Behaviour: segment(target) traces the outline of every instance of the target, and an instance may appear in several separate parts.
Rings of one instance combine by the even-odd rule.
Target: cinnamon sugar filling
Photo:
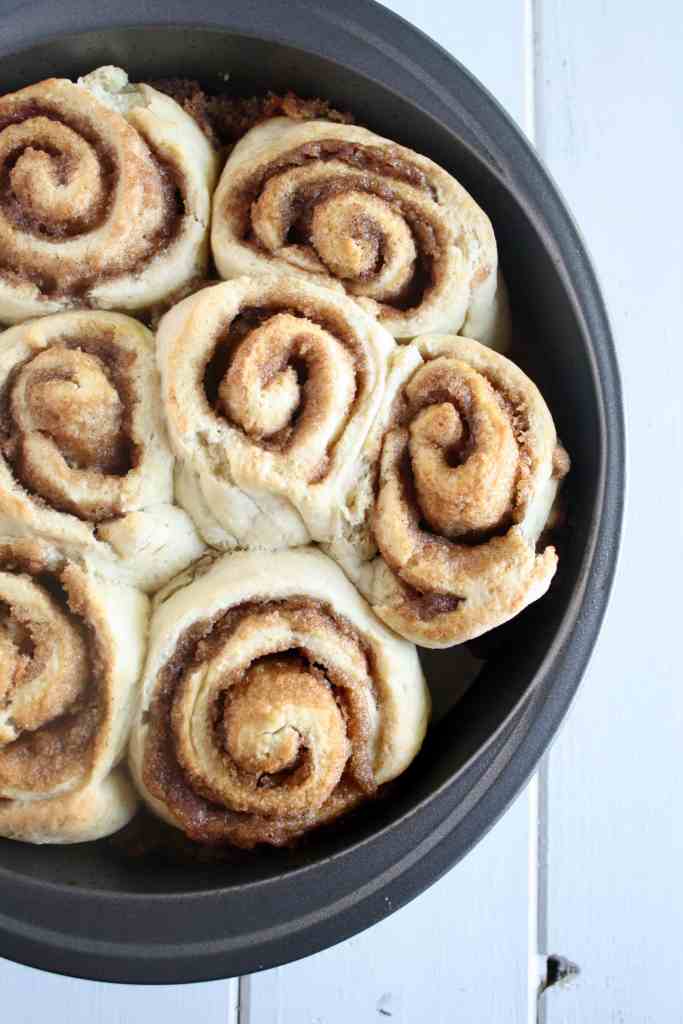
[[[58,145],[41,139],[23,141],[7,154],[0,168],[0,210],[5,219],[22,235],[30,235],[39,240],[59,242],[89,234],[106,223],[110,215],[119,175],[116,154],[93,130],[86,118],[80,118],[73,111],[67,114],[45,102],[29,100],[10,114],[0,115],[0,133],[9,126],[18,126],[35,119],[46,119],[57,133],[65,128],[74,134],[76,145],[85,145],[95,164],[92,191],[74,210],[44,207],[31,189],[31,176],[19,174],[23,155],[30,155],[34,162],[43,158],[49,162],[49,173],[58,186],[66,187],[79,169],[79,152],[60,149]],[[64,257],[58,270],[39,267],[18,267],[0,254],[0,275],[15,284],[25,280],[33,284],[47,297],[71,296],[84,302],[88,292],[98,284],[122,275],[140,272],[155,254],[166,249],[177,237],[185,213],[184,184],[176,168],[163,157],[144,139],[155,187],[160,190],[162,211],[157,230],[145,240],[144,250],[133,260],[127,259],[125,253],[115,253],[107,266],[94,273],[85,258],[74,263]]]
[[[349,400],[334,433],[307,479],[312,483],[323,480],[330,465],[332,447],[368,390],[366,357],[347,322],[335,310],[303,300],[295,307],[274,302],[263,306],[242,308],[219,338],[203,371],[201,385],[209,408],[265,450],[285,454],[307,434],[313,445],[332,395],[335,364],[325,365],[328,359],[338,358],[349,377]],[[243,409],[245,394],[255,397],[280,382],[281,387],[273,391],[273,413],[247,416]],[[267,343],[268,357],[259,361],[252,351],[257,346],[264,331],[269,332]],[[251,359],[256,360],[256,376],[247,374],[245,365]],[[248,387],[245,379],[253,381]]]
[[[251,602],[190,627],[179,640],[173,655],[160,672],[157,691],[149,710],[143,775],[150,792],[167,806],[182,829],[194,840],[250,847],[262,841],[279,845],[314,827],[335,818],[375,792],[368,746],[368,721],[364,719],[362,702],[353,699],[353,685],[369,686],[374,703],[380,700],[372,680],[375,670],[373,653],[350,623],[334,613],[329,605],[303,597],[292,597],[283,601]],[[346,680],[337,665],[322,665],[306,647],[270,651],[223,679],[211,709],[210,732],[226,772],[236,775],[240,787],[247,785],[254,807],[262,800],[269,813],[239,811],[220,802],[222,798],[200,774],[185,767],[173,711],[185,675],[218,655],[240,625],[255,615],[260,620],[274,613],[296,619],[297,629],[316,629],[321,621],[353,645],[364,667],[362,679]],[[313,799],[304,806],[296,790],[309,784],[314,755],[294,726],[285,725],[274,734],[256,733],[267,745],[260,750],[249,729],[259,724],[262,705],[271,713],[274,702],[301,699],[310,710],[332,716],[330,731],[336,738],[336,748],[328,756],[337,761],[334,785],[321,806]]]
[[[424,622],[454,612],[463,599],[444,579],[440,591],[415,586],[414,578],[417,565],[430,563],[440,549],[439,558],[462,559],[470,550],[473,557],[480,557],[489,541],[504,535],[523,518],[528,497],[526,489],[533,459],[528,449],[529,424],[526,412],[492,377],[447,357],[438,357],[419,368],[397,394],[383,442],[380,474],[376,483],[376,499],[372,530],[383,558],[400,583],[406,613]],[[465,492],[454,486],[458,470],[468,471],[468,461],[477,459],[482,444],[484,461],[481,474],[464,478]],[[398,528],[400,537],[411,538],[410,574],[404,560],[403,543],[398,543],[393,532]],[[382,503],[387,487],[396,489],[389,507]]]
[[[14,669],[14,686],[6,688],[0,702],[0,712],[8,713],[3,730],[14,729],[18,737],[4,744],[0,728],[0,791],[16,787],[38,795],[78,783],[88,772],[104,710],[100,681],[108,669],[108,656],[89,613],[89,600],[78,571],[47,567],[41,556],[39,545],[31,541],[16,541],[0,545],[0,645],[3,649],[3,672]],[[35,606],[11,602],[11,583],[5,583],[6,575],[18,578],[22,593],[34,594]],[[32,694],[29,689],[48,671],[41,694]],[[52,666],[53,648],[58,648],[62,659]]]
[[[88,471],[120,479],[138,466],[141,458],[140,448],[132,439],[132,415],[137,399],[131,381],[131,372],[137,354],[115,346],[112,334],[104,333],[100,338],[63,336],[12,369],[0,396],[0,451],[20,484],[35,500],[84,520],[99,523],[116,516],[122,511],[117,504],[85,507],[77,500],[73,500],[53,481],[45,465],[42,450],[38,466],[27,440],[34,433],[48,439],[54,444],[70,471]]]
[[[436,201],[436,194],[425,173],[406,160],[390,147],[367,146],[330,139],[304,144],[269,164],[252,177],[232,200],[230,212],[238,216],[242,238],[266,256],[273,255],[254,230],[252,222],[254,207],[266,186],[280,175],[286,183],[288,171],[318,162],[321,166],[321,180],[303,184],[287,199],[283,199],[279,216],[285,228],[286,244],[308,246],[332,275],[347,280],[348,289],[370,295],[365,286],[379,277],[383,268],[390,262],[389,249],[391,235],[385,234],[381,220],[361,213],[364,197],[379,200],[384,207],[383,218],[398,217],[408,231],[403,245],[414,247],[414,259],[377,300],[384,307],[407,314],[418,307],[441,282],[443,275],[440,256],[446,245],[443,226],[430,220],[418,206],[398,194],[391,186],[391,180],[407,184],[424,193],[429,200]],[[345,238],[353,237],[362,249],[364,240],[370,243],[359,266],[352,264],[346,269],[326,252],[316,230],[315,219],[335,197],[358,195],[359,214],[351,219]],[[341,162],[358,173],[348,177],[336,176],[325,167],[331,161]]]

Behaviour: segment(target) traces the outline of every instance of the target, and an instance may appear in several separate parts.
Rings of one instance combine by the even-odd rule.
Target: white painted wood
[[[83,981],[56,976],[0,960],[0,1020],[13,1024],[34,1024],[42,1019],[59,1024],[169,1024],[186,1024],[195,1020],[199,1024],[236,1024],[238,982],[212,982],[204,984],[177,986],[150,986],[116,985]]]
[[[550,989],[543,998],[547,1024],[618,1021],[622,1024],[683,1022],[683,820],[680,782],[683,732],[680,581],[683,568],[683,290],[683,237],[681,97],[683,93],[683,14],[678,0],[642,4],[633,0],[541,0],[537,30],[537,89],[540,145],[546,161],[572,207],[592,251],[611,314],[625,385],[629,441],[629,506],[620,569],[606,624],[575,708],[550,756],[547,780],[547,947],[578,963],[582,973],[575,983]]]
[[[373,928],[336,947],[287,967],[252,976],[242,988],[242,1024],[419,1024],[527,1024],[527,859],[528,807],[525,793],[489,835],[460,865],[413,902]]]
[[[529,997],[529,988],[536,989],[535,822],[528,794],[524,794],[474,852],[455,870],[410,905],[367,932],[305,961],[242,980],[240,1024],[379,1024],[384,1020],[399,1024],[429,1021],[433,1024],[513,1024],[535,1020],[535,996]],[[457,57],[488,87],[522,125],[527,118],[525,61],[531,54],[524,42],[528,31],[524,0],[482,0],[477,4],[454,5],[446,0],[424,4],[424,0],[393,0],[385,5],[423,29]]]

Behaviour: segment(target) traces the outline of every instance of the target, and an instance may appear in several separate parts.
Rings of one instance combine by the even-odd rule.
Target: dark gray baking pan
[[[231,89],[244,93],[292,88],[305,95],[324,96],[375,130],[430,155],[458,177],[493,218],[518,323],[524,326],[526,367],[545,392],[574,463],[569,485],[569,525],[562,543],[560,570],[548,597],[489,638],[486,667],[462,699],[430,733],[422,753],[393,793],[336,830],[319,833],[296,851],[261,850],[217,864],[180,864],[122,857],[109,842],[65,848],[40,848],[0,840],[0,955],[52,971],[95,979],[131,982],[185,982],[247,973],[310,954],[364,929],[416,896],[461,858],[482,837],[518,793],[552,739],[574,695],[600,627],[617,558],[624,486],[624,430],[618,371],[604,305],[582,239],[550,178],[510,119],[483,88],[435,43],[378,5],[362,0],[253,0],[244,4],[205,0],[191,11],[181,0],[119,0],[113,5],[95,5],[86,0],[0,3],[0,92],[53,75],[73,77],[107,62],[125,66],[135,81],[179,75],[198,78],[216,90],[229,70]],[[424,658],[430,680],[442,691],[455,676],[453,657],[447,650]]]

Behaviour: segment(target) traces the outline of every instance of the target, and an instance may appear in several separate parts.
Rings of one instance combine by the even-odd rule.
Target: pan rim
[[[561,222],[561,230],[541,238],[551,246],[557,247],[563,260],[563,283],[586,337],[601,427],[600,468],[590,535],[579,578],[554,637],[526,690],[495,731],[455,774],[407,812],[378,831],[314,863],[287,870],[286,875],[240,885],[239,889],[299,880],[325,864],[332,865],[359,854],[366,845],[380,842],[420,815],[499,743],[517,743],[505,770],[479,799],[479,824],[440,867],[427,867],[428,850],[424,855],[421,879],[392,901],[391,911],[411,899],[433,882],[483,836],[517,795],[555,734],[575,694],[598,635],[616,569],[623,514],[625,463],[625,432],[619,373],[605,308],[586,247],[554,183],[514,123],[491,96],[455,59],[402,19],[368,0],[349,0],[335,9],[347,11],[346,23],[366,45],[378,20],[386,24],[385,38],[400,36],[400,53],[407,37],[415,41],[409,60],[416,65],[416,54],[437,53],[451,68],[453,85],[440,83],[447,91],[465,77],[487,110],[485,117],[499,119],[540,178]],[[202,980],[227,976],[204,944],[194,943],[188,952],[178,942],[156,956],[125,945],[90,939],[76,944],[62,965],[54,962],[54,942],[47,929],[22,923],[0,914],[0,951],[13,960],[14,938],[23,931],[26,942],[18,961],[62,973],[101,980],[158,982]],[[169,904],[227,897],[234,887],[219,886],[210,891],[116,894],[33,879],[0,868],[0,883],[19,884],[30,891],[69,898],[119,902]],[[122,2],[116,17],[99,18],[110,28],[188,28],[251,36],[288,46],[295,45],[268,32],[250,33],[233,28],[232,13],[216,2],[205,3],[202,17],[223,19],[209,24],[167,18],[179,4],[154,2],[145,6],[145,25],[135,25],[129,13],[135,4]],[[5,27],[0,52],[17,53],[49,40],[97,29],[97,13],[81,0],[64,5],[59,15],[62,31],[43,30],[45,12],[56,7],[42,1],[18,6],[16,16],[41,25],[41,30],[16,49],[13,18]],[[317,921],[297,955],[307,955],[361,929],[339,924],[334,938],[330,939],[330,914],[324,939]],[[552,687],[547,695],[541,685],[578,631],[581,641],[574,649],[563,688]],[[280,940],[285,956],[273,950],[275,939],[262,942],[264,955],[258,954],[259,939],[254,939],[253,971],[292,959],[291,942]],[[145,978],[133,976],[123,965],[126,956],[156,963]],[[535,702],[544,715],[520,732],[519,721]],[[305,4],[306,17],[328,20],[325,4]],[[454,128],[410,98],[408,102],[422,114],[434,118],[452,134]],[[363,914],[363,928],[386,915],[367,906]],[[449,828],[433,831],[431,845],[447,843]],[[337,64],[370,79],[351,62],[336,59]],[[605,563],[601,573],[590,573],[595,561],[602,556]],[[569,271],[568,245],[573,245],[574,274]],[[301,52],[318,57],[321,52],[296,45]],[[396,92],[381,76],[374,79],[391,92]],[[273,10],[273,1],[254,6]],[[405,857],[393,866],[399,875]],[[155,969],[163,960],[164,976]],[[56,935],[64,948],[66,936]],[[515,186],[505,178],[509,192]],[[508,770],[514,757],[515,772]]]

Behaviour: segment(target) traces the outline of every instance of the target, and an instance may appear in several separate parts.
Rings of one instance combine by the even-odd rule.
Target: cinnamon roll
[[[537,547],[555,499],[560,478],[569,470],[569,458],[558,442],[552,417],[537,387],[513,362],[473,340],[454,336],[424,337],[398,351],[394,359],[383,406],[366,446],[366,461],[378,465],[374,492],[363,485],[359,496],[365,510],[364,526],[352,536],[338,536],[330,550],[367,597],[376,613],[401,635],[426,647],[445,647],[471,639],[508,620],[547,591],[559,562],[553,546]]]
[[[13,323],[70,307],[90,306],[107,309],[138,310],[163,302],[207,269],[210,196],[217,174],[217,156],[196,123],[174,100],[146,85],[130,85],[125,71],[106,66],[76,82],[53,78],[0,98],[0,322]]]
[[[203,290],[178,304],[162,320],[156,337],[169,436],[180,463],[177,484],[177,500],[191,513],[207,543],[220,548],[245,547],[277,548],[330,539],[356,513],[346,502],[357,456],[381,402],[389,354],[395,346],[392,337],[350,299],[298,278],[242,278]]]
[[[284,271],[345,291],[359,300],[397,338],[408,339],[426,331],[460,331],[502,350],[508,341],[508,306],[498,268],[496,240],[489,219],[455,178],[427,158],[357,126],[317,121],[299,123],[276,117],[250,130],[234,149],[222,173],[213,201],[212,246],[216,266],[223,277]]]
[[[142,701],[131,738],[131,767],[140,792],[156,814],[199,842],[252,847],[260,842],[280,846],[356,807],[406,768],[421,746],[429,711],[429,697],[414,648],[382,626],[337,566],[316,549],[304,548],[268,555],[251,551],[224,556],[207,569],[200,566],[160,594],[152,619],[150,647],[143,682]]]
[[[134,814],[137,800],[122,770],[114,770],[124,751],[134,710],[135,687],[142,667],[148,612],[148,600],[134,588],[103,580],[84,564],[70,560],[53,546],[38,540],[0,538],[0,836],[40,843],[70,843],[103,837],[123,826]]]
[[[85,552],[105,570],[147,590],[153,590],[202,554],[203,546],[187,513],[173,505],[173,461],[163,421],[153,335],[135,320],[120,314],[95,311],[81,311],[54,315],[19,325],[0,333],[0,534],[37,535],[56,541],[64,550]]]

